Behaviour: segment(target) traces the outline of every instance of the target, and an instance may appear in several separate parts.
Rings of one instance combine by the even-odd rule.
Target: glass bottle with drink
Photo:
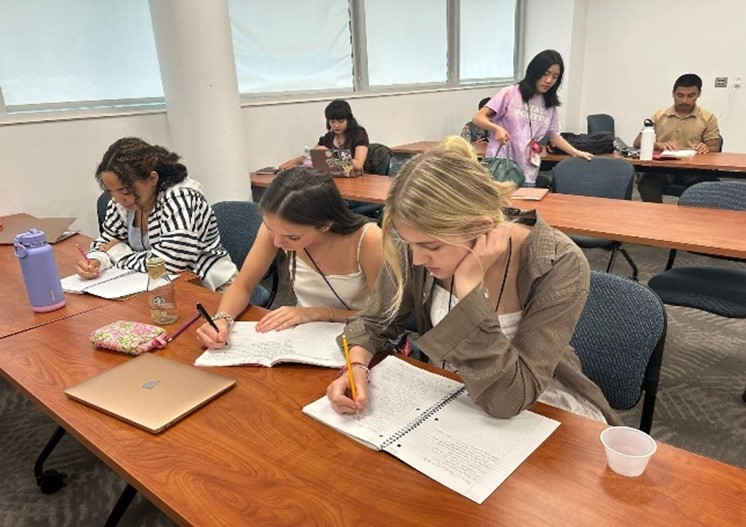
[[[148,280],[147,289],[152,320],[155,324],[162,325],[167,325],[175,322],[178,318],[176,302],[175,289],[173,284],[165,268],[165,261],[159,257],[150,257],[146,263],[148,275]]]

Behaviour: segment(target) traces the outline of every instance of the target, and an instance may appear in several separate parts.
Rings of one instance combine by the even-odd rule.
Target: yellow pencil
[[[353,401],[355,401],[357,397],[357,392],[354,378],[352,368],[350,353],[347,339],[345,334],[343,333],[342,337],[344,354],[345,356],[348,379],[349,379],[350,389]]]

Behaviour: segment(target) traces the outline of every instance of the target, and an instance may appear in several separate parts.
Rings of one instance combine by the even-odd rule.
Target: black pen
[[[196,307],[199,313],[211,326],[215,331],[219,333],[219,329],[216,324],[212,319],[208,312],[206,310],[201,304],[197,302]]]

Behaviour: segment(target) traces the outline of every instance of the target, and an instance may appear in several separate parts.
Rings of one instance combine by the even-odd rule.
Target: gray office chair
[[[746,319],[746,270],[713,266],[698,266],[673,268],[676,252],[671,250],[665,271],[651,278],[648,284],[661,298],[667,304],[694,308],[728,318]],[[742,211],[746,211],[746,182],[740,181],[701,182],[685,190],[679,201],[679,206],[695,206]],[[746,403],[746,389],[741,397]]]
[[[596,383],[601,389],[612,408],[622,410],[630,409],[635,406],[644,392],[643,408],[639,428],[648,433],[651,429],[667,329],[667,319],[664,305],[658,297],[646,286],[617,276],[593,271],[591,275],[589,295],[575,330],[571,343],[581,361],[583,373]]]
[[[263,219],[257,203],[245,201],[224,201],[215,203],[212,207],[215,214],[222,244],[228,252],[236,267],[240,270],[249,251],[253,244]],[[270,307],[277,293],[279,282],[279,273],[277,265],[274,260],[264,278],[271,278],[271,291],[267,291],[263,286],[257,285],[251,296],[251,303],[263,307]]]
[[[634,166],[624,159],[596,157],[589,161],[579,158],[571,158],[560,161],[553,169],[554,180],[552,185],[555,192],[560,193],[630,200],[635,176]],[[569,236],[582,248],[587,249],[600,248],[611,252],[606,272],[611,272],[615,262],[617,251],[621,253],[632,269],[632,279],[637,280],[638,268],[620,242],[607,239],[576,235]]]
[[[604,131],[610,132],[614,135],[615,130],[613,117],[607,114],[592,114],[587,116],[587,134]]]

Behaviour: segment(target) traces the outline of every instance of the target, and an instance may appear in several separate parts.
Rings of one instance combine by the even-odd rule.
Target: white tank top
[[[297,307],[310,307],[321,306],[336,309],[346,309],[329,287],[321,274],[302,260],[296,257],[295,281],[293,285],[297,300]],[[369,223],[363,227],[358,243],[356,257],[357,271],[351,274],[339,275],[327,275],[326,278],[339,296],[346,303],[350,310],[357,311],[363,308],[368,298],[367,279],[360,265],[360,252],[363,239],[368,229],[374,223]]]
[[[606,419],[601,411],[584,397],[571,391],[556,379],[552,378],[542,394],[538,397],[538,401],[553,406],[605,423]],[[436,284],[433,291],[430,315],[433,326],[440,322],[458,302],[458,298],[449,294],[447,290],[441,286]],[[522,316],[522,312],[517,312],[498,315],[501,330],[507,339],[512,340],[518,329]],[[451,371],[456,371],[446,360],[440,366]],[[452,305],[448,306],[449,295]]]

